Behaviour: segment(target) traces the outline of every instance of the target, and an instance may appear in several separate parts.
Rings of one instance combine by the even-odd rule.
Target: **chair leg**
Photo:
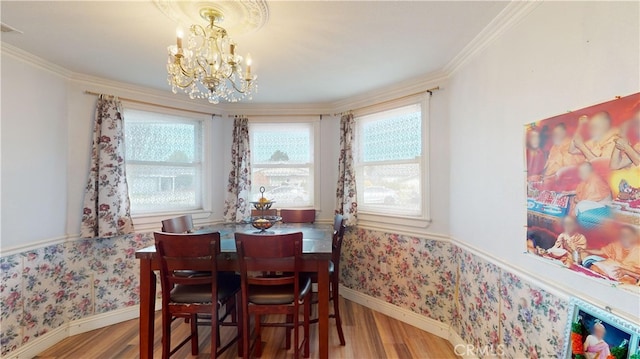
[[[299,342],[299,313],[298,308],[299,307],[295,306],[295,313],[293,316],[293,320],[294,342],[294,358],[298,359],[300,357],[299,348],[300,343]]]
[[[220,346],[219,340],[220,336],[219,331],[220,333],[219,326],[217,305],[216,309],[212,310],[211,317],[211,334],[210,338],[211,342],[211,358],[216,358],[217,356],[218,347]]]
[[[170,350],[171,339],[170,341],[171,329],[171,325],[172,321],[169,313],[162,312],[162,359],[169,359],[171,348]]]
[[[255,317],[255,327],[256,335],[255,352],[256,357],[261,357],[262,353],[262,349],[261,330],[261,315],[256,314]]]
[[[250,325],[250,316],[248,312],[248,308],[243,304],[243,314],[242,312],[243,320],[243,332],[242,339],[243,345],[242,352],[244,358],[251,358],[250,345],[251,330]]]
[[[238,339],[237,346],[238,357],[243,357],[244,341],[243,342],[244,334],[244,323],[243,312],[242,307],[236,307],[237,321],[237,335]],[[240,301],[236,300],[236,304],[237,306],[241,304],[241,299]],[[236,295],[240,297],[240,292]]]
[[[334,310],[334,314],[338,333],[341,346],[345,346],[346,343],[343,331],[342,326],[339,308],[340,297],[339,294],[339,285],[336,280],[332,285],[332,295]]]
[[[309,332],[310,328],[311,296],[312,295],[308,295],[304,302],[304,316],[303,320],[304,336],[304,350],[303,354],[304,358],[309,358],[310,352],[310,336]]]
[[[193,314],[190,319],[191,333],[191,351],[193,356],[198,355],[199,350],[198,345],[198,329],[197,318],[197,314]]]
[[[292,328],[288,328],[290,327],[286,328],[286,340],[285,342],[286,346],[285,346],[287,350],[291,349],[291,340]],[[293,316],[289,314],[287,314],[286,317],[286,322],[289,323],[294,324],[293,321]]]

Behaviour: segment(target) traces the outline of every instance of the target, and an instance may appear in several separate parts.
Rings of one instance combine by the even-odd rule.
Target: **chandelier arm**
[[[237,86],[237,84],[228,77],[227,76],[227,80],[231,83],[233,88],[238,92],[244,94],[247,92],[244,90],[239,89]]]

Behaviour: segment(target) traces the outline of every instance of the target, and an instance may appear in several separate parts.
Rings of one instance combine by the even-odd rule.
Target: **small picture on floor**
[[[630,344],[633,338],[631,334],[623,330],[609,322],[589,313],[579,309],[576,314],[571,330],[571,359],[620,359],[637,358],[637,355],[632,356],[630,352]]]

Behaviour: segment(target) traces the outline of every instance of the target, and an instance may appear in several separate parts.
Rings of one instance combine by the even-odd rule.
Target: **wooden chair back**
[[[277,285],[294,284],[294,293],[299,293],[298,277],[301,270],[302,244],[302,232],[288,234],[272,235],[256,235],[239,233],[235,234],[243,294],[248,289],[245,285],[273,286]],[[248,272],[260,272],[267,273],[284,272],[282,276],[249,276]]]
[[[206,284],[212,284],[213,295],[217,287],[217,263],[216,258],[220,251],[220,233],[190,234],[175,234],[154,232],[157,254],[160,260],[160,266],[161,284],[163,293],[169,293],[175,285],[183,285],[190,286]],[[199,275],[195,276],[188,276],[180,275],[180,271],[198,271]],[[170,295],[162,295],[163,302],[169,300]]]
[[[253,209],[252,211],[251,209],[251,216],[255,217],[256,216],[263,216],[261,215],[270,216],[277,216],[277,209],[270,209],[262,211],[260,210]]]
[[[282,218],[282,223],[314,223],[315,221],[316,213],[316,209],[283,209],[280,211],[280,215]]]
[[[162,232],[171,233],[188,233],[194,230],[192,215],[185,215],[179,217],[168,219],[162,221]]]
[[[341,249],[346,228],[345,221],[344,217],[340,214],[336,214],[334,218],[334,230],[332,242],[332,261],[334,265],[334,271],[336,275],[339,279],[339,269],[341,254]]]

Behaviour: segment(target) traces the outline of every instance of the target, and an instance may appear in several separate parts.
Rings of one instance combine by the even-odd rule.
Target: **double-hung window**
[[[281,208],[290,208],[313,207],[315,203],[315,179],[314,166],[316,122],[293,122],[281,123],[253,121],[249,125],[251,151],[252,181],[252,200],[257,200],[261,195],[259,189],[265,187],[265,197],[276,202],[274,207]]]
[[[203,208],[202,194],[203,178],[203,121],[192,118],[131,109],[126,109],[124,114],[125,122],[125,151],[127,176],[132,214],[136,215],[169,212],[199,210]]]
[[[425,182],[426,174],[425,129],[421,102],[361,116],[356,118],[356,176],[359,213],[389,217],[402,217],[418,219],[426,219],[426,203]]]

